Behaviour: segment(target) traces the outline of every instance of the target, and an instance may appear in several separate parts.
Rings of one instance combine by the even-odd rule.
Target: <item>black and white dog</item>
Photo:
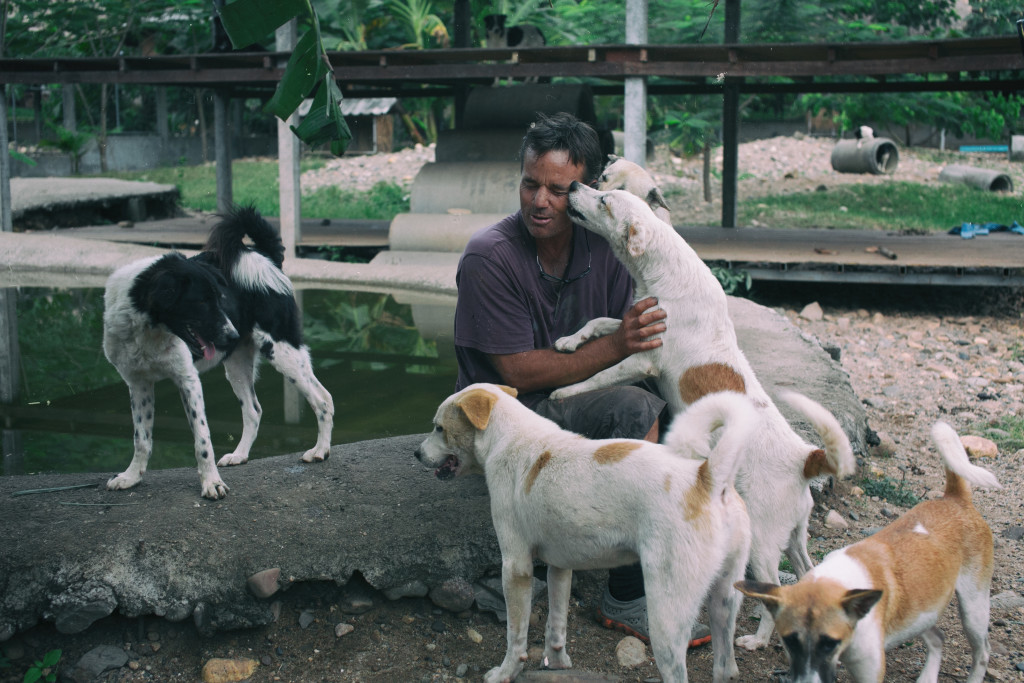
[[[264,358],[295,385],[311,406],[318,420],[318,440],[302,457],[303,462],[322,461],[329,456],[334,410],[332,397],[314,376],[308,348],[302,344],[300,316],[291,282],[281,269],[284,249],[276,231],[252,208],[238,208],[213,228],[204,250],[190,259],[176,253],[135,261],[116,270],[106,283],[103,350],[129,387],[134,427],[134,456],[127,470],[106,482],[109,490],[130,488],[140,482],[153,448],[154,383],[168,377],[177,385],[192,429],[203,497],[220,499],[229,491],[216,467],[199,374],[223,361],[226,376],[242,407],[243,431],[235,451],[219,459],[219,466],[245,464],[259,427],[261,408],[253,389],[260,357]],[[251,248],[242,241],[248,235],[255,248]]]
[[[528,24],[506,27],[507,14],[491,14],[484,17],[486,36],[486,47],[493,48],[541,47],[547,44],[543,34],[538,27]]]

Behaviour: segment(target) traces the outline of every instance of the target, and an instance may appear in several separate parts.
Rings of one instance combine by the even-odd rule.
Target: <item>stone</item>
[[[972,435],[966,435],[961,437],[961,442],[969,456],[973,458],[996,458],[998,455],[998,446],[992,441],[983,437]]]
[[[90,683],[105,672],[122,668],[128,663],[129,658],[127,654],[122,648],[106,645],[100,645],[85,653],[74,666],[71,676],[74,681],[84,683]]]
[[[627,636],[618,643],[615,650],[617,660],[620,666],[628,668],[634,668],[644,664],[647,660],[647,653],[645,644],[638,639],[632,636]]]
[[[224,659],[216,658],[207,661],[202,670],[202,679],[204,683],[236,683],[250,678],[258,668],[259,664],[255,659]]]
[[[75,634],[84,631],[96,621],[112,614],[119,604],[110,587],[104,584],[90,582],[84,587],[69,588],[66,592],[56,598],[53,607],[55,615],[54,624],[58,632],[65,634]]]
[[[1007,590],[992,596],[990,601],[992,609],[1012,609],[1024,607],[1024,598],[1013,591]]]
[[[348,634],[353,632],[355,630],[353,625],[346,623],[338,623],[335,627],[335,633],[336,637],[340,638]]]
[[[304,609],[299,616],[298,621],[300,628],[305,629],[309,627],[315,620],[315,616],[313,610],[309,609]]]
[[[813,302],[807,305],[798,313],[799,317],[809,321],[819,321],[823,320],[824,316],[823,310],[818,302]]]
[[[429,590],[428,586],[420,581],[412,581],[399,585],[382,590],[384,595],[388,600],[395,600],[407,597],[424,597],[428,594]]]
[[[829,528],[840,529],[845,529],[849,528],[849,525],[839,512],[833,509],[834,510],[829,510],[825,520],[825,526]]]
[[[431,601],[439,607],[456,613],[470,608],[476,599],[475,593],[471,583],[461,578],[451,578],[432,588],[428,594]]]
[[[247,586],[252,594],[259,598],[268,598],[275,594],[279,589],[279,581],[281,573],[280,568],[271,568],[256,573],[249,577],[247,581]]]
[[[480,644],[483,640],[483,636],[479,632],[472,628],[468,628],[466,633],[469,640],[476,644]]]

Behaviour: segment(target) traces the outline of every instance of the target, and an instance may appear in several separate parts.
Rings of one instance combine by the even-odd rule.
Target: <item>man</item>
[[[567,113],[540,117],[528,130],[521,147],[520,211],[472,236],[460,260],[457,273],[458,300],[455,319],[455,342],[459,371],[456,390],[480,381],[515,386],[523,404],[567,429],[591,438],[638,438],[657,442],[665,401],[640,387],[612,387],[557,401],[547,398],[552,390],[587,378],[633,354],[660,346],[665,314],[651,297],[632,305],[632,280],[603,238],[573,224],[567,213],[569,188],[573,180],[592,185],[600,175],[605,158],[595,129]],[[642,572],[638,565],[611,570],[598,617],[606,627],[622,630],[649,642]],[[553,350],[556,339],[578,331],[588,320],[598,317],[620,318],[622,322],[616,333],[592,340],[570,355]]]

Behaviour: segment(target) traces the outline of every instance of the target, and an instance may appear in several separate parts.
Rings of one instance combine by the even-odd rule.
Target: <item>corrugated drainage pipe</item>
[[[892,140],[885,138],[873,138],[869,140],[858,140],[854,139],[840,140],[833,149],[831,156],[831,164],[834,170],[845,173],[869,173],[878,175],[894,173],[897,167],[899,155],[897,147]]]
[[[996,191],[1013,192],[1013,182],[1009,175],[992,170],[960,165],[948,165],[940,172],[939,181],[962,183],[987,191]]]

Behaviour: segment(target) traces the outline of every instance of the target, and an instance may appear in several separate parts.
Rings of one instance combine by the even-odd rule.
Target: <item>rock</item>
[[[460,578],[453,578],[445,581],[431,589],[428,594],[431,601],[439,607],[454,612],[458,612],[471,608],[476,598],[472,584],[464,579]]]
[[[467,636],[473,643],[478,644],[483,641],[483,636],[479,632],[472,628],[468,628],[467,631]]]
[[[280,568],[274,568],[261,571],[249,577],[247,581],[247,586],[252,593],[259,598],[268,598],[274,594],[279,590],[279,580],[281,572]]]
[[[305,629],[309,627],[315,620],[315,616],[313,610],[309,609],[303,609],[299,616],[298,621],[300,628]]]
[[[384,589],[383,593],[388,600],[395,600],[406,597],[425,597],[429,591],[428,586],[420,581],[413,581],[400,585]]]
[[[961,442],[969,456],[976,458],[996,458],[998,455],[998,447],[993,441],[974,435],[966,435],[961,437]]]
[[[1018,541],[1024,538],[1024,527],[1018,526],[1011,526],[1002,531],[1002,536],[1011,540]]]
[[[799,317],[809,321],[821,321],[824,317],[823,311],[820,305],[816,302],[809,303],[798,313]]]
[[[849,528],[849,523],[834,509],[829,511],[824,522],[826,527],[838,529],[845,529]]]
[[[991,608],[996,609],[1014,609],[1024,607],[1024,598],[1013,591],[1007,590],[991,597]]]
[[[353,632],[355,630],[353,625],[345,623],[338,623],[335,627],[335,633],[336,637],[340,638],[348,634]]]
[[[255,672],[259,665],[258,661],[251,659],[220,659],[216,658],[207,661],[202,670],[202,679],[204,683],[236,683],[251,677]]]
[[[616,647],[616,655],[619,665],[628,668],[633,668],[644,664],[647,660],[647,653],[645,644],[638,639],[632,636],[627,636],[620,641]]]
[[[370,590],[361,585],[354,585],[347,585],[339,606],[344,613],[356,615],[364,613],[372,609],[374,604],[372,595]]]
[[[129,658],[123,649],[113,646],[103,645],[94,648],[85,653],[75,665],[72,671],[71,678],[77,683],[90,683],[105,672],[124,667],[128,662]]]

